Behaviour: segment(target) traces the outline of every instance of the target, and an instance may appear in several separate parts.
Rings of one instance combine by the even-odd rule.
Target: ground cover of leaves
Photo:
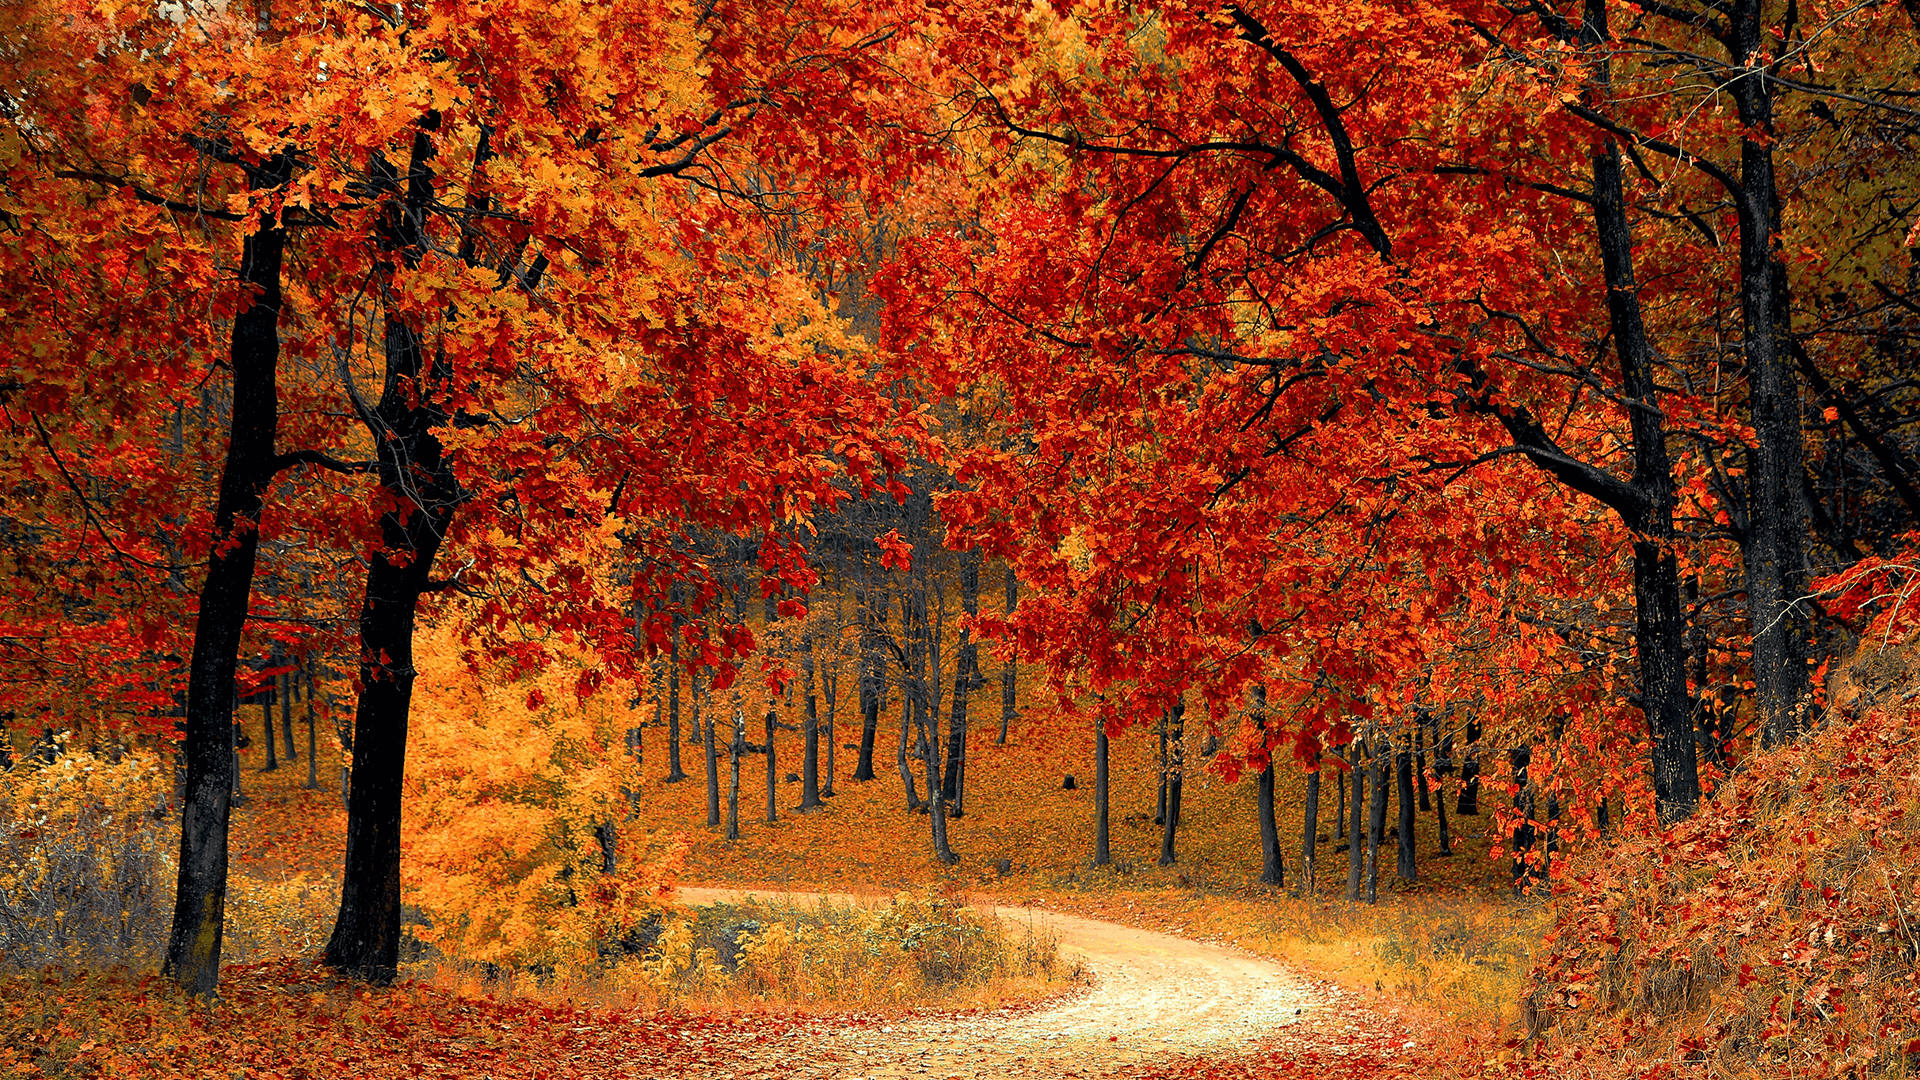
[[[218,1077],[224,1080],[474,1077],[508,1080],[701,1077],[719,1080],[876,1078],[1012,1076],[1038,1078],[1146,1077],[1307,1078],[1353,1080],[1410,1075],[1430,1037],[1400,1018],[1385,1018],[1351,992],[1319,986],[1320,1001],[1305,1018],[1230,1055],[1169,1055],[1116,1067],[1106,1055],[1088,1054],[1084,1062],[1028,1047],[995,1047],[991,1036],[1026,1009],[828,1017],[773,1013],[698,1015],[625,1012],[461,996],[413,984],[378,990],[343,982],[309,961],[289,960],[230,969],[221,1000],[210,1006],[185,1001],[162,980],[119,972],[85,975],[54,970],[0,979],[0,1075],[25,1077]]]

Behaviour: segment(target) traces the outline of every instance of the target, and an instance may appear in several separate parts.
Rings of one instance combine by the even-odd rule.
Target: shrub
[[[1611,1058],[1619,1076],[1658,1064],[1690,1066],[1712,1075],[1799,1076],[1905,1073],[1920,1049],[1920,734],[1920,643],[1863,652],[1839,672],[1831,695],[1836,704],[1822,728],[1737,770],[1692,819],[1662,832],[1648,826],[1581,869],[1562,901],[1549,955],[1537,972],[1529,1004],[1547,1053],[1582,1052],[1588,1062]]]
[[[47,762],[32,757],[0,773],[0,957],[24,967],[76,961],[135,963],[156,959],[163,946],[172,891],[172,872],[164,818],[169,792],[168,778],[156,756],[132,752],[112,758],[70,750]]]
[[[1031,930],[1010,931],[997,917],[934,892],[902,893],[879,906],[779,903],[715,904],[670,914],[652,949],[621,968],[667,1002],[712,997],[780,1002],[831,1002],[872,1006],[894,1006],[954,999],[970,990],[1005,983],[1066,983],[1080,980],[1080,970],[1062,965],[1054,939]]]
[[[685,853],[685,841],[667,832],[649,832],[631,817],[631,793],[641,782],[638,763],[624,747],[626,733],[647,718],[611,686],[583,694],[578,658],[553,664],[541,672],[517,672],[501,661],[477,672],[449,626],[423,627],[416,655],[423,669],[409,741],[403,825],[406,901],[421,914],[411,934],[455,963],[524,971],[593,966],[597,955],[613,950],[664,903]]]

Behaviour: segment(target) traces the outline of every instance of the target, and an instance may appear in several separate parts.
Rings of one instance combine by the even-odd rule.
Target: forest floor
[[[1392,1074],[1394,1060],[1412,1060],[1424,1039],[1415,1026],[1362,995],[1239,948],[1033,907],[995,907],[998,917],[1052,935],[1069,961],[1085,965],[1094,980],[1090,988],[1029,1008],[974,1014],[934,1014],[804,1034],[782,1047],[768,1074],[815,1080],[927,1077],[936,1080],[1012,1077],[1057,1078],[1218,1074],[1372,1077]],[[694,904],[741,900],[749,895],[804,903],[805,896],[773,896],[736,889],[682,888],[681,901]],[[835,894],[836,903],[856,898]]]
[[[877,896],[932,886],[1016,921],[1043,925],[1093,973],[1092,986],[1034,1004],[828,1013],[770,1003],[739,1010],[633,1010],[607,998],[406,983],[383,991],[341,982],[311,962],[332,922],[344,830],[337,747],[322,744],[318,789],[305,789],[306,760],[263,773],[258,744],[244,756],[247,799],[234,816],[227,973],[219,1008],[185,1004],[145,972],[58,970],[0,976],[0,1076],[237,1077],[710,1077],[714,1080],[997,1077],[1312,1077],[1353,1080],[1413,1075],[1468,1036],[1494,1046],[1541,925],[1536,912],[1503,899],[1479,817],[1456,822],[1456,858],[1424,860],[1418,887],[1383,880],[1378,908],[1338,899],[1346,856],[1323,834],[1322,888],[1306,899],[1256,886],[1259,852],[1250,788],[1198,769],[1189,777],[1178,866],[1156,868],[1160,831],[1150,823],[1156,770],[1145,739],[1115,740],[1114,866],[1089,872],[1084,849],[1092,824],[1088,791],[1063,788],[1062,773],[1086,770],[1078,750],[1036,724],[999,747],[982,736],[969,775],[970,814],[953,829],[961,867],[940,868],[927,852],[926,816],[903,812],[898,777],[854,784],[841,764],[841,794],[816,812],[793,813],[797,785],[783,785],[779,823],[748,822],[734,843],[703,827],[702,784],[648,784],[638,821],[692,841],[681,901],[712,899],[711,887],[754,886],[759,894],[871,891]],[[1298,837],[1299,792],[1284,784],[1281,828]],[[1421,815],[1421,851],[1436,849],[1430,815]],[[651,772],[664,756],[656,740],[648,759]]]

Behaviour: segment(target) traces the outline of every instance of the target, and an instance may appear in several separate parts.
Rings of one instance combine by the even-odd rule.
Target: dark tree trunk
[[[1093,866],[1105,866],[1111,863],[1110,848],[1109,760],[1109,739],[1104,721],[1096,719],[1095,748],[1095,781],[1094,794],[1095,828]]]
[[[1336,814],[1336,829],[1332,838],[1344,844],[1344,835],[1347,830],[1347,770],[1343,768],[1335,768],[1337,793]],[[1344,758],[1336,758],[1344,763]]]
[[[862,724],[857,763],[854,779],[863,782],[875,779],[873,761],[880,708],[881,667],[876,637],[877,633],[870,591],[865,591],[857,599],[861,621],[858,685]]]
[[[1396,762],[1398,823],[1396,876],[1401,880],[1410,883],[1417,881],[1417,867],[1415,847],[1415,812],[1413,770],[1413,756],[1410,749],[1404,746],[1399,751]]]
[[[1680,600],[1673,517],[1675,496],[1654,370],[1657,355],[1644,327],[1632,257],[1632,243],[1617,145],[1609,142],[1592,159],[1596,225],[1608,287],[1608,303],[1624,389],[1629,400],[1645,404],[1628,410],[1634,450],[1633,486],[1643,497],[1641,514],[1621,516],[1636,535],[1633,552],[1637,644],[1642,704],[1653,743],[1653,781],[1662,819],[1669,822],[1691,815],[1699,800],[1691,702],[1687,692],[1685,616]]]
[[[1459,815],[1478,815],[1479,775],[1479,742],[1481,731],[1477,721],[1468,721],[1466,733],[1466,744],[1461,765],[1461,788],[1457,799],[1456,810]]]
[[[726,840],[733,841],[739,839],[739,800],[741,784],[741,759],[745,752],[744,715],[736,711],[731,725],[732,737],[729,745],[730,781],[727,803]]]
[[[292,670],[279,675],[282,706],[281,724],[284,747],[284,757],[290,762],[298,761],[298,756],[295,740],[292,707],[295,688],[295,677]]]
[[[1003,745],[1007,742],[1010,724],[1016,714],[1017,698],[1017,678],[1015,661],[1011,655],[1004,663],[1002,675],[1002,699],[1001,720],[996,743]],[[1010,563],[1006,568],[1005,585],[1005,612],[1010,616],[1017,606],[1018,580]]]
[[[414,679],[413,632],[421,595],[432,587],[430,570],[463,495],[434,430],[450,420],[442,404],[452,375],[443,354],[436,350],[430,366],[421,335],[401,313],[389,311],[384,328],[385,377],[382,395],[367,419],[376,436],[382,502],[389,507],[380,517],[381,550],[370,558],[360,622],[360,686],[340,913],[324,956],[327,964],[348,974],[379,983],[391,982],[396,972],[400,932],[400,820],[408,719]],[[425,251],[424,220],[434,194],[428,162],[434,151],[428,132],[438,126],[438,115],[429,113],[415,133],[403,198],[387,202],[388,231],[409,266]],[[377,154],[371,166],[377,187],[399,197],[399,177]]]
[[[1384,739],[1372,749],[1369,771],[1370,800],[1366,841],[1366,903],[1377,903],[1379,868],[1379,850],[1383,839],[1389,797],[1387,772],[1392,755],[1391,746]]]
[[[917,812],[924,807],[918,791],[918,780],[910,767],[909,744],[913,737],[913,697],[911,693],[903,693],[897,746],[896,763],[906,797],[906,809],[910,812]],[[912,748],[917,754],[919,749],[917,745]]]
[[[902,673],[901,709],[896,762],[905,793],[909,813],[923,809],[911,763],[911,756],[924,756],[917,744],[910,746],[916,735],[914,720],[918,699],[914,682],[922,673],[925,646],[922,641],[929,635],[926,623],[925,594],[910,588],[903,592],[901,605],[903,654],[900,658]],[[930,789],[930,797],[937,794]]]
[[[1317,883],[1317,832],[1321,795],[1322,771],[1320,767],[1320,754],[1316,751],[1307,780],[1307,785],[1302,838],[1302,855],[1299,886],[1300,895],[1311,900],[1315,895]]]
[[[1366,797],[1366,775],[1363,755],[1364,749],[1359,742],[1349,743],[1348,754],[1352,794],[1350,800],[1351,812],[1342,823],[1347,834],[1348,850],[1348,869],[1345,898],[1352,903],[1361,899],[1364,880],[1365,858],[1365,832],[1363,820]]]
[[[1432,721],[1428,715],[1423,712],[1417,715],[1414,736],[1413,770],[1417,785],[1418,809],[1422,812],[1429,812],[1433,809],[1427,772],[1427,733],[1429,725]]]
[[[678,658],[678,645],[679,635],[677,623],[669,635],[669,646],[667,680],[668,760],[669,768],[665,782],[676,783],[686,778],[681,759],[680,696],[680,666]]]
[[[1684,673],[1684,620],[1680,609],[1673,542],[1674,488],[1655,376],[1657,354],[1644,325],[1632,261],[1633,239],[1621,179],[1619,149],[1605,138],[1590,159],[1593,183],[1591,203],[1606,284],[1610,331],[1620,365],[1622,393],[1631,431],[1634,468],[1631,482],[1577,460],[1557,446],[1545,428],[1523,409],[1499,409],[1500,421],[1537,466],[1563,484],[1609,506],[1634,535],[1636,638],[1642,705],[1651,736],[1653,785],[1663,820],[1673,821],[1691,814],[1700,794],[1694,765],[1691,714],[1686,701]],[[1610,76],[1604,47],[1610,38],[1604,0],[1588,0],[1579,26],[1550,15],[1542,20],[1568,43],[1592,53],[1593,64],[1580,108],[1606,105]],[[1763,84],[1763,79],[1732,82]],[[1464,788],[1461,813],[1467,813]]]
[[[1167,804],[1170,769],[1167,714],[1163,713],[1157,722],[1158,750],[1157,762],[1158,768],[1158,791],[1156,811],[1153,820],[1153,824],[1164,826],[1167,819]]]
[[[1277,887],[1284,887],[1284,871],[1280,843],[1275,815],[1275,771],[1270,759],[1258,777],[1257,805],[1263,860],[1261,883]]]
[[[717,737],[714,719],[709,708],[704,721],[704,750],[707,787],[707,827],[718,827],[721,823]],[[696,686],[693,695],[695,729],[701,726],[701,698]]]
[[[777,812],[778,780],[775,738],[777,715],[771,704],[765,714],[765,737],[764,754],[766,761],[766,820],[769,824],[777,822],[778,818]]]
[[[1533,822],[1535,808],[1533,789],[1528,775],[1531,753],[1529,748],[1522,747],[1511,750],[1509,756],[1517,789],[1513,801],[1521,819],[1513,837],[1513,884],[1516,895],[1524,895],[1530,890],[1533,874],[1533,864],[1530,858],[1536,836],[1536,828]]]
[[[1258,777],[1256,805],[1263,860],[1261,883],[1277,887],[1284,887],[1284,871],[1275,810],[1275,772],[1272,760],[1273,746],[1267,745],[1267,763]],[[1264,686],[1254,686],[1253,691],[1253,724],[1264,733],[1266,726],[1266,692]]]
[[[836,733],[836,708],[839,695],[841,665],[843,661],[840,651],[835,649],[831,664],[823,668],[821,680],[826,702],[825,738],[826,742],[826,769],[820,792],[822,798],[834,796],[837,731]],[[835,641],[839,640],[837,628],[841,625],[841,601],[840,590],[835,589]]]
[[[229,442],[216,502],[212,548],[199,599],[190,664],[182,753],[186,772],[174,912],[163,971],[181,987],[199,998],[212,995],[217,985],[223,937],[232,792],[237,775],[233,711],[238,655],[256,563],[264,492],[276,469],[278,320],[282,304],[280,279],[286,233],[264,215],[259,228],[244,239],[239,279],[254,294],[232,325],[229,358],[233,381]],[[290,160],[276,156],[250,174],[250,186],[257,191],[281,186],[291,175]]]
[[[1161,852],[1157,863],[1162,866],[1169,866],[1177,862],[1175,842],[1180,819],[1183,777],[1184,723],[1184,703],[1177,700],[1169,711],[1170,729],[1167,734],[1170,754],[1166,783],[1166,797]]]
[[[802,798],[800,810],[804,812],[820,806],[819,767],[820,732],[817,714],[817,702],[815,692],[815,663],[811,638],[809,634],[802,639],[802,664],[804,680]]]
[[[933,845],[936,857],[944,864],[952,865],[960,861],[949,845],[945,800],[941,795],[941,778],[939,716],[937,705],[933,701],[922,700],[916,702],[914,712],[919,721],[918,735],[923,752],[928,794],[928,807]]]
[[[594,831],[601,857],[600,872],[604,875],[611,875],[617,872],[617,827],[613,822],[607,821],[596,824]]]
[[[1808,629],[1803,607],[1795,602],[1807,591],[1807,512],[1802,493],[1803,445],[1798,379],[1785,342],[1792,329],[1786,273],[1778,251],[1780,216],[1773,153],[1774,104],[1771,78],[1740,78],[1727,82],[1743,129],[1741,170],[1736,201],[1739,220],[1743,341],[1752,423],[1756,442],[1749,488],[1749,542],[1745,545],[1747,585],[1753,632],[1752,670],[1763,743],[1770,746],[1795,737],[1803,724],[1801,696],[1809,684],[1803,648]],[[1727,10],[1727,36],[1721,40],[1736,63],[1748,63],[1766,47],[1770,23],[1760,0],[1737,0]]]
[[[266,763],[261,771],[275,771],[278,767],[278,760],[276,752],[276,735],[274,719],[275,696],[271,689],[273,682],[269,679],[259,692],[262,709]]]
[[[968,628],[962,627],[960,635],[950,708],[948,756],[943,791],[955,818],[964,817],[970,691],[980,679],[978,671],[978,647]],[[963,613],[969,617],[978,615],[979,585],[979,560],[976,552],[962,557],[961,582],[961,598]]]
[[[311,656],[305,662],[303,673],[306,689],[304,700],[307,725],[307,753],[308,773],[303,787],[308,790],[318,790],[317,767],[317,748],[316,689],[312,671],[314,662]]]

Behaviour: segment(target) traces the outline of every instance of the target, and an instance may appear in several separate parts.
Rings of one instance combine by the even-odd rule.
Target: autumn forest
[[[0,1070],[11,1076],[984,1077],[1897,1077],[1920,1069],[1920,13],[1915,0],[1033,0],[493,0],[16,0],[0,10]]]

